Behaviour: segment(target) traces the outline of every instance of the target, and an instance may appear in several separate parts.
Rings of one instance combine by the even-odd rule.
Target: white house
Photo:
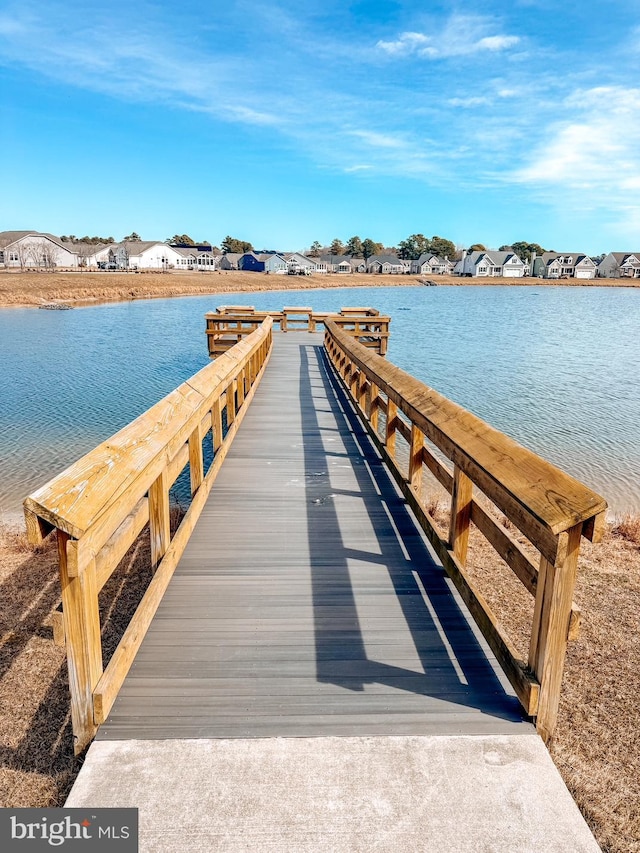
[[[80,265],[78,252],[73,249],[74,244],[64,244],[55,236],[47,233],[32,231],[6,231],[0,233],[0,265],[7,269],[12,268],[19,269],[42,268],[48,269],[59,268],[75,268]]]
[[[118,269],[147,269],[161,271],[183,266],[180,262],[183,257],[177,249],[159,241],[124,241],[120,243],[110,245],[100,256],[100,261],[115,264]]]
[[[597,267],[597,276],[605,278],[640,278],[640,252],[634,253],[625,253],[613,252],[606,255]]]
[[[520,278],[525,275],[526,266],[520,257],[512,251],[485,251],[474,250],[467,252],[456,266],[455,271],[462,275],[470,277],[495,277]]]

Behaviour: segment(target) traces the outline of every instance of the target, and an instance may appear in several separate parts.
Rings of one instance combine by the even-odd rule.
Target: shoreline
[[[38,307],[44,304],[65,304],[71,307],[84,307],[100,304],[158,298],[173,298],[231,292],[260,293],[274,291],[303,291],[321,289],[370,287],[421,287],[426,279],[435,282],[436,286],[579,287],[640,288],[640,279],[549,280],[533,278],[512,279],[502,278],[489,279],[452,276],[434,276],[430,280],[418,275],[325,274],[306,277],[230,271],[204,272],[30,272],[1,271],[0,276],[0,308]]]

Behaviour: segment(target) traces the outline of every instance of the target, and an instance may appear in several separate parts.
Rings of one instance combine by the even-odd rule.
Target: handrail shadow
[[[472,707],[488,715],[515,722],[524,720],[520,704],[498,677],[444,571],[435,560],[408,509],[340,385],[332,378],[331,367],[321,346],[301,346],[300,393],[305,460],[308,533],[311,566],[317,673],[317,681],[335,684],[354,692],[364,692],[366,684],[383,684],[401,691],[447,700],[458,705]],[[391,584],[406,627],[406,636],[386,637],[389,642],[401,643],[406,656],[407,643],[413,646],[415,663],[389,663],[372,657],[371,631],[365,636],[358,609]],[[375,533],[375,550],[350,546],[345,537],[358,539],[358,532],[349,528],[350,519],[341,516],[339,506],[351,497],[363,503],[369,528]],[[355,488],[339,489],[331,481],[331,469],[343,458],[355,475]],[[373,581],[377,592],[361,592],[354,587],[350,566],[356,560],[368,566],[368,582]],[[376,622],[384,618],[382,609],[374,604]],[[340,443],[341,449],[326,448]]]

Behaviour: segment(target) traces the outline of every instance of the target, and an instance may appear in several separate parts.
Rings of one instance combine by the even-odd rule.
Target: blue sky
[[[40,0],[0,0],[0,143],[4,167],[0,201],[0,230],[31,228],[58,233],[113,235],[117,240],[134,229],[145,239],[162,239],[180,232],[218,244],[228,233],[262,247],[294,250],[358,234],[392,246],[412,233],[439,234],[464,247],[479,241],[490,247],[525,239],[559,251],[638,250],[640,235],[640,29],[637,1],[512,0],[508,2],[338,2],[334,0],[183,2]]]

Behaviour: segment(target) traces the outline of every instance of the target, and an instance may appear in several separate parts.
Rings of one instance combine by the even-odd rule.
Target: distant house
[[[367,264],[365,258],[358,258],[353,257],[350,259],[351,269],[352,273],[365,273],[367,269]]]
[[[221,256],[213,252],[212,247],[208,246],[201,246],[197,245],[192,247],[182,246],[171,246],[179,254],[180,258],[176,263],[176,269],[189,270],[198,269],[213,270],[217,269]]]
[[[540,256],[534,258],[532,274],[537,277],[552,279],[570,278],[581,279],[594,279],[596,275],[597,264],[588,256],[583,253],[561,253],[545,252]]]
[[[374,255],[367,259],[367,272],[377,274],[404,274],[410,271],[411,261],[401,259],[394,255],[388,255]]]
[[[606,255],[597,267],[597,276],[604,278],[640,278],[640,252],[634,253],[625,253],[613,252]]]
[[[287,273],[287,262],[284,257],[276,253],[264,253],[246,252],[239,257],[237,261],[237,269],[250,272],[283,273]]]
[[[246,252],[239,257],[237,261],[237,269],[246,272],[264,272],[265,268],[264,263],[254,252]]]
[[[131,241],[127,240],[110,246],[99,255],[99,264],[105,262],[109,265],[115,264],[117,269],[126,270],[130,269],[167,270],[182,266],[181,262],[182,256],[178,250],[161,241]]]
[[[448,258],[443,259],[432,253],[427,253],[422,255],[417,259],[411,261],[410,270],[411,274],[430,275],[439,275],[453,272],[454,263],[448,260]]]
[[[264,264],[264,272],[271,273],[283,274],[287,272],[288,267],[286,259],[281,254],[264,254],[259,256]]]
[[[224,253],[221,258],[219,265],[220,269],[228,271],[231,270],[238,270],[238,260],[242,257],[242,253]]]
[[[296,273],[303,272],[311,273],[316,271],[316,264],[315,260],[299,253],[283,253],[282,256],[287,262],[287,270]]]
[[[0,266],[9,269],[43,268],[47,269],[58,268],[76,268],[80,266],[79,259],[79,253],[73,248],[74,244],[67,244],[60,241],[58,237],[48,233],[33,231],[6,231],[0,233]]]
[[[496,277],[517,278],[524,277],[527,267],[517,254],[511,251],[497,251],[475,250],[467,252],[456,266],[454,270],[463,276],[489,278]]]
[[[351,257],[344,255],[321,255],[319,261],[325,265],[328,272],[343,274],[349,274],[352,272],[351,261]]]

